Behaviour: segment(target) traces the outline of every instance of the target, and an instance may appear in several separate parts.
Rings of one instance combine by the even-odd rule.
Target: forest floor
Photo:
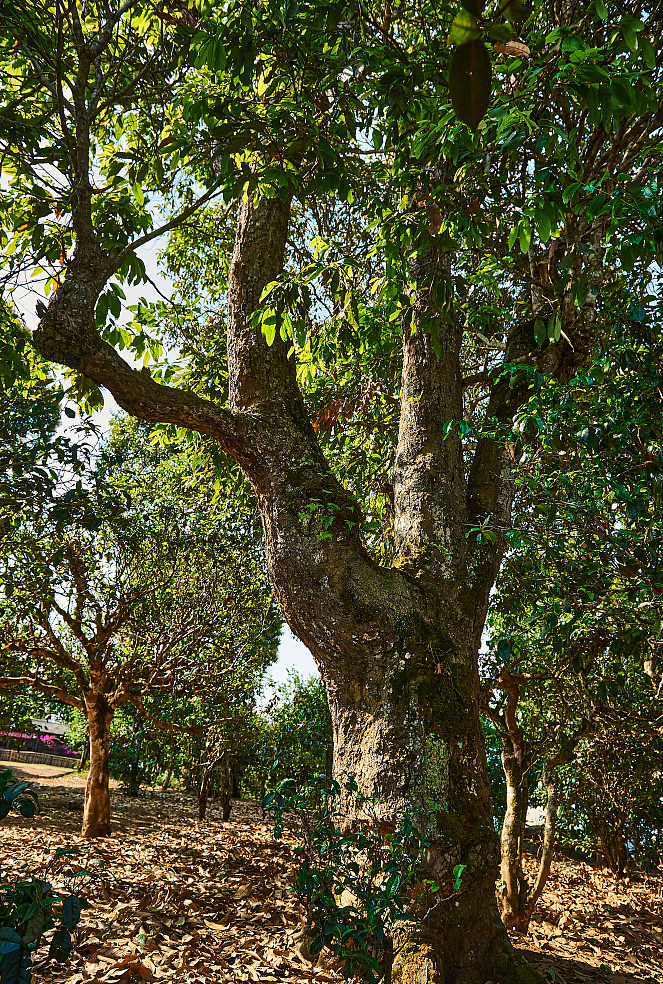
[[[198,823],[193,799],[175,791],[131,799],[113,789],[114,836],[91,843],[79,838],[84,778],[75,774],[36,778],[42,809],[35,821],[7,818],[0,829],[0,867],[3,878],[45,872],[56,848],[78,847],[81,856],[60,861],[47,874],[59,891],[86,884],[91,906],[84,911],[78,931],[78,950],[65,965],[36,962],[34,981],[49,984],[86,981],[121,982],[162,981],[174,984],[202,984],[246,981],[339,982],[343,975],[310,964],[296,949],[294,937],[301,922],[300,910],[290,887],[295,864],[289,839],[275,841],[255,802],[235,801],[230,822],[222,823],[212,802],[206,822]],[[512,937],[524,956],[554,984],[663,984],[663,875],[617,879],[605,871],[559,857],[528,935]],[[93,876],[71,876],[84,866]]]

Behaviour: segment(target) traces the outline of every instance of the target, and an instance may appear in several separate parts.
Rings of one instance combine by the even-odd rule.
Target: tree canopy
[[[0,121],[0,148],[9,166],[2,204],[9,284],[34,269],[46,278],[33,343],[42,356],[63,366],[90,405],[106,387],[127,412],[144,420],[194,431],[241,467],[261,512],[269,572],[284,616],[319,661],[333,719],[335,775],[350,773],[366,800],[376,800],[387,831],[407,812],[431,846],[421,885],[437,884],[450,899],[456,865],[464,865],[463,889],[451,905],[432,905],[423,892],[417,921],[396,940],[392,980],[529,980],[500,923],[492,894],[497,858],[479,713],[478,652],[491,590],[509,542],[526,408],[552,383],[573,388],[592,363],[619,314],[610,300],[624,283],[646,282],[661,250],[659,190],[663,19],[648,3],[560,2],[465,4],[238,3],[159,7],[140,1],[82,4],[2,6],[5,110]],[[234,207],[218,216],[218,269],[228,285],[198,342],[190,319],[174,352],[177,317],[139,304],[131,325],[119,324],[125,283],[144,280],[139,246],[177,228],[177,238],[212,199]],[[343,808],[358,823],[362,797],[348,797]],[[140,371],[122,353],[146,362]]]

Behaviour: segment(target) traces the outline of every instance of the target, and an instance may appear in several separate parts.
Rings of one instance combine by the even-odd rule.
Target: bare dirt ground
[[[90,844],[79,837],[84,778],[75,773],[35,777],[43,809],[35,820],[7,819],[0,829],[0,865],[3,876],[44,872],[57,847],[78,847],[82,855],[59,863],[48,873],[59,890],[84,887],[92,905],[84,911],[78,933],[78,952],[64,965],[37,963],[35,982],[116,982],[159,981],[192,984],[250,981],[340,982],[343,975],[310,964],[296,950],[294,937],[302,917],[290,887],[295,864],[290,843],[274,840],[255,803],[235,801],[230,822],[222,823],[212,803],[206,822],[197,822],[193,800],[177,792],[130,799],[113,790],[114,836]],[[663,876],[617,880],[607,872],[559,857],[535,921],[526,936],[514,936],[514,943],[552,984],[663,984]]]
[[[28,763],[3,760],[0,756],[0,767],[11,768],[14,772],[17,779],[33,779],[46,780],[59,778],[68,775],[73,779],[75,777],[82,778],[82,785],[85,786],[85,774],[81,777],[74,771],[55,766],[45,765],[34,763]]]

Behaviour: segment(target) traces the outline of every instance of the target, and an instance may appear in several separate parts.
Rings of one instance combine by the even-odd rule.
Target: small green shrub
[[[81,912],[87,905],[87,901],[70,887],[68,896],[62,897],[54,895],[48,876],[49,870],[63,859],[70,858],[79,853],[77,849],[58,849],[45,872],[45,878],[17,879],[0,884],[0,984],[32,984],[32,954],[41,944],[44,934],[55,928],[50,941],[48,957],[63,963],[73,950],[72,934],[78,924]],[[2,768],[0,772],[0,819],[4,819],[14,807],[25,817],[32,820],[39,807],[37,795],[29,782],[15,782],[13,770]],[[75,874],[93,874],[84,870]]]
[[[39,805],[37,794],[32,788],[32,782],[15,782],[14,777],[14,770],[2,767],[0,771],[0,820],[4,819],[14,807],[26,818],[32,819],[38,811]]]
[[[306,908],[305,934],[309,941],[308,950],[312,957],[327,948],[342,965],[345,977],[361,976],[371,984],[380,980],[393,957],[392,931],[397,921],[410,919],[421,892],[436,893],[439,887],[431,882],[422,883],[420,863],[428,846],[406,815],[393,832],[384,835],[374,803],[359,797],[357,782],[350,778],[342,785],[318,774],[307,784],[299,785],[293,780],[286,780],[263,800],[263,808],[274,816],[276,838],[281,837],[286,823],[299,840],[295,853],[300,863],[294,890]],[[351,830],[344,829],[345,816],[341,811],[341,793],[356,798],[360,819]],[[459,891],[463,865],[454,870],[454,890]],[[310,803],[324,803],[320,809],[311,809]]]

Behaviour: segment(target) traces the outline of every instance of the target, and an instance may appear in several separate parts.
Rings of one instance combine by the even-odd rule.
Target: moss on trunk
[[[471,640],[463,643],[454,627],[441,627],[425,636],[423,625],[416,636],[408,633],[361,684],[350,688],[342,681],[327,680],[335,736],[335,773],[338,780],[352,774],[384,829],[395,829],[404,815],[408,815],[429,845],[420,864],[421,890],[413,901],[411,925],[395,934],[392,979],[397,984],[415,984],[419,981],[466,984],[481,984],[485,981],[526,983],[540,980],[512,947],[496,906],[495,885],[498,873],[499,847],[493,824],[488,777],[478,711],[478,677]],[[459,892],[453,888],[455,866],[464,865]],[[439,885],[439,892],[433,895],[424,887],[427,880]],[[362,821],[348,796],[348,808],[356,811],[348,823]]]

